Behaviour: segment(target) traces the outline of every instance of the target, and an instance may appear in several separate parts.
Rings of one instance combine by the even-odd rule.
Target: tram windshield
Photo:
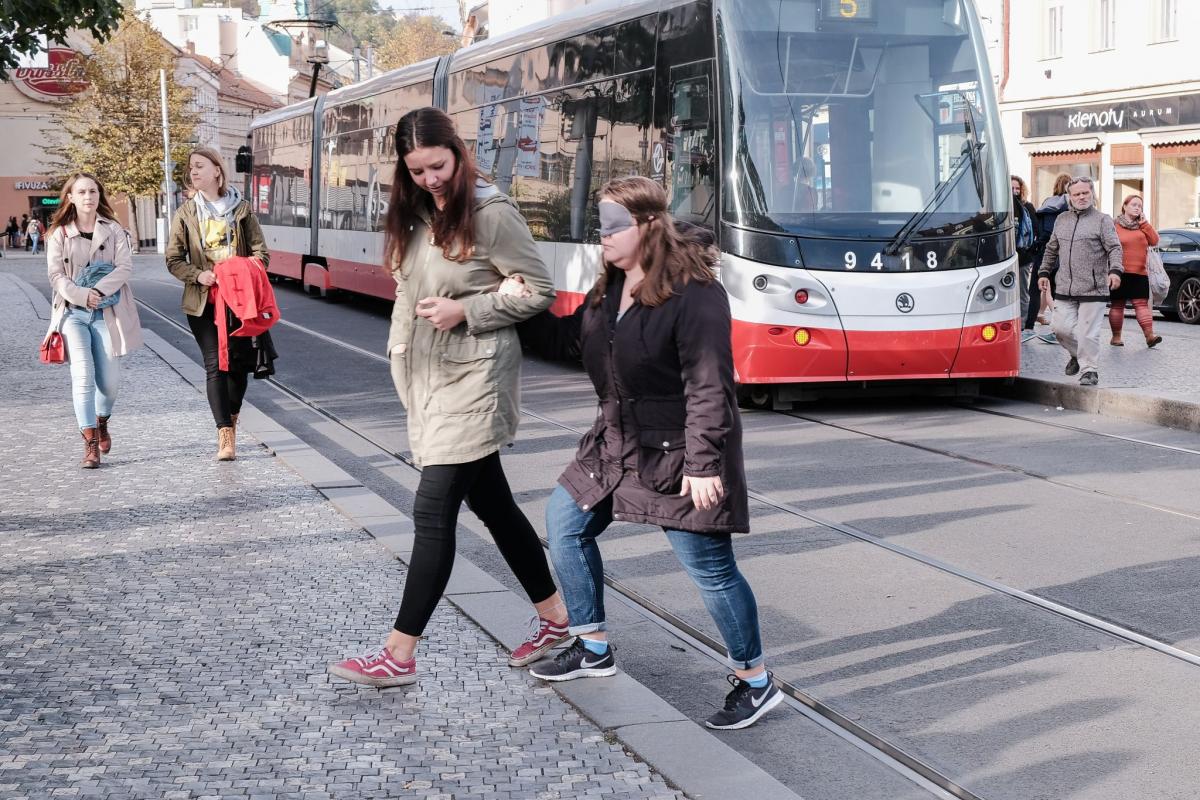
[[[920,236],[955,236],[989,232],[1007,226],[1011,207],[987,64],[966,0],[719,0],[718,22],[723,92],[723,219],[740,227],[802,236],[890,240]]]

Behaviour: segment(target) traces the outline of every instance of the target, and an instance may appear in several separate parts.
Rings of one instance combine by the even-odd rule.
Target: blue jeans
[[[30,234],[31,244],[31,254],[36,255],[38,252],[40,237],[38,234]]]
[[[78,425],[81,429],[97,427],[96,416],[110,417],[120,384],[120,359],[110,356],[111,341],[102,310],[91,311],[70,307],[64,314],[61,332],[66,343],[73,388],[73,403]]]
[[[756,601],[750,586],[738,569],[730,535],[708,535],[665,529],[669,542],[685,570],[699,589],[707,610],[717,625],[728,652],[728,664],[732,669],[751,670],[764,662]],[[612,496],[587,511],[580,509],[566,489],[558,485],[549,499],[546,514],[551,556],[570,619],[570,633],[576,635],[607,630],[603,599],[603,565],[596,539],[612,522]]]

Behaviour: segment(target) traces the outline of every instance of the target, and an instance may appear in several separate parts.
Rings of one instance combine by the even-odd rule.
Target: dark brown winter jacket
[[[736,403],[731,347],[731,316],[727,295],[720,283],[691,281],[675,287],[675,294],[657,308],[634,303],[617,323],[625,273],[611,267],[605,296],[597,307],[586,301],[571,317],[557,317],[545,312],[517,326],[523,343],[534,353],[550,358],[582,361],[600,400],[595,424],[582,438],[575,458],[558,480],[584,511],[612,496],[614,519],[698,533],[721,534],[749,531],[748,499],[743,460],[741,419]],[[679,496],[683,476],[699,477],[721,476],[725,494],[719,505],[704,512],[695,507],[690,496]]]

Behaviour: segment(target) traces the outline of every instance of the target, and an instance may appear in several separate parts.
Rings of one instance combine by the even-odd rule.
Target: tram
[[[323,294],[337,289],[392,298],[395,284],[382,264],[382,230],[394,167],[394,125],[409,110],[433,104],[450,113],[484,173],[521,206],[559,290],[554,312],[569,313],[581,302],[600,266],[596,193],[609,178],[640,173],[664,184],[676,217],[711,230],[722,253],[720,275],[731,299],[735,366],[739,383],[761,402],[803,399],[819,388],[914,381],[945,387],[1016,375],[1019,366],[1018,279],[1009,184],[991,79],[973,2],[963,0],[601,0],[529,27],[263,115],[255,120],[238,164],[272,252],[271,271]]]

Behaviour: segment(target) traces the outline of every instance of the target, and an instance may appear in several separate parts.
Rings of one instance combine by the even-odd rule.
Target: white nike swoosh
[[[593,662],[589,662],[586,658],[582,659],[580,666],[583,668],[592,668],[602,664],[606,657],[602,656],[599,660]]]
[[[770,691],[765,691],[760,697],[756,699],[752,696],[751,701],[753,707],[758,708],[765,700],[770,694]]]

